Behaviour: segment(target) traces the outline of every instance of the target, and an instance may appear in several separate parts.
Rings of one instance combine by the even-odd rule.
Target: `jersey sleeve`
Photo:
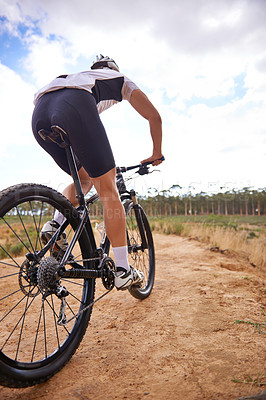
[[[128,78],[125,75],[124,77],[124,83],[122,89],[122,99],[124,100],[128,100],[129,102],[133,90],[136,90],[140,88]]]

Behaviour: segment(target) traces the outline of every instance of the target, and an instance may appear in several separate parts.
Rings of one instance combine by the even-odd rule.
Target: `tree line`
[[[266,215],[266,188],[256,190],[246,187],[240,190],[230,190],[213,194],[209,194],[204,192],[196,193],[189,192],[184,194],[180,185],[173,185],[170,189],[159,191],[154,188],[148,196],[142,196],[141,203],[145,210],[149,216],[157,216],[196,215],[206,215],[210,214],[225,215],[259,215]]]
[[[235,215],[246,216],[250,215],[254,216],[266,215],[266,188],[256,190],[246,187],[240,190],[233,189],[233,190],[210,194],[204,192],[196,193],[188,192],[184,194],[184,189],[178,185],[174,185],[169,189],[160,191],[154,188],[150,188],[147,195],[138,197],[140,202],[148,216],[172,216],[183,215],[187,216],[192,215],[207,215],[211,214],[222,215]],[[102,205],[98,202],[91,206],[91,216],[102,216]]]

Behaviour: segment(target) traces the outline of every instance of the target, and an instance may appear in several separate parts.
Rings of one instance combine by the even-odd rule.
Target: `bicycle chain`
[[[75,318],[77,318],[86,311],[90,308],[97,302],[104,297],[109,293],[110,293],[113,288],[110,289],[98,298],[92,302],[69,319],[67,320],[65,320],[65,316],[62,316],[62,318],[63,322],[59,325],[65,326]],[[60,300],[63,301],[63,300],[64,299]]]

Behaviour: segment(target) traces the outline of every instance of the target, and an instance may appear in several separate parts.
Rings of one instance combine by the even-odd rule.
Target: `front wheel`
[[[147,298],[150,294],[153,287],[155,276],[155,256],[154,245],[150,226],[146,215],[142,207],[138,204],[134,205],[133,201],[129,201],[124,204],[126,215],[127,237],[129,263],[144,274],[144,280],[141,288],[132,286],[129,290],[130,294],[136,298],[141,299],[141,300]]]

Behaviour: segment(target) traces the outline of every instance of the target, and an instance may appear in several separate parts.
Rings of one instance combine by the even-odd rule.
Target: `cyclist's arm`
[[[153,153],[151,157],[142,161],[143,162],[151,161],[156,160],[153,165],[157,165],[161,163],[158,159],[162,157],[162,123],[160,115],[156,109],[145,94],[139,89],[133,91],[129,101],[133,108],[143,117],[149,121],[151,135],[153,143]]]

